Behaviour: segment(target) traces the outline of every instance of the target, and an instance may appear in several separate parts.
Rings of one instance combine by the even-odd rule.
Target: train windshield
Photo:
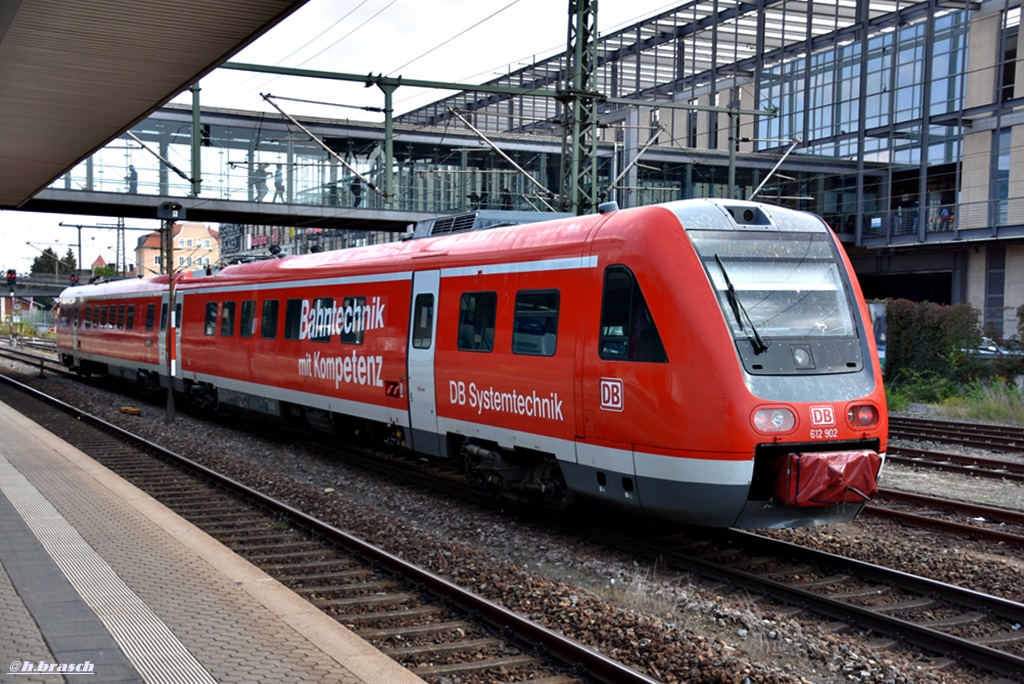
[[[715,288],[726,318],[736,339],[751,339],[756,348],[770,344],[770,338],[850,337],[857,335],[850,302],[831,240],[825,233],[744,233],[708,231],[690,231],[689,235]]]

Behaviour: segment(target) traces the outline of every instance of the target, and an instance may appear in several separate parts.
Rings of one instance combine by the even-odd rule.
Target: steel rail
[[[1024,546],[1024,536],[1000,530],[892,509],[878,503],[873,503],[865,506],[863,513],[896,520],[919,527],[939,528],[954,532],[973,535],[993,540]],[[949,509],[969,515],[982,516],[989,520],[1024,526],[1024,513],[1016,511],[985,506],[892,490],[883,489],[878,492],[884,499],[899,503],[906,503],[923,506],[933,509]]]
[[[1016,451],[1024,450],[1024,429],[1017,427],[953,421],[938,421],[934,420],[892,417],[889,423],[891,438],[937,440],[989,449]]]
[[[951,471],[981,477],[1015,480],[1024,480],[1024,462],[1018,462],[904,447],[892,446],[886,455],[887,462],[926,467],[931,469]]]
[[[43,377],[45,371],[61,374],[68,376],[73,376],[74,374],[68,371],[59,361],[36,354],[15,349],[0,349],[0,357],[36,368],[39,372],[39,376]]]
[[[1024,656],[1019,656],[864,607],[846,603],[841,599],[828,596],[691,554],[673,552],[658,544],[618,535],[610,535],[609,541],[619,547],[665,561],[677,568],[690,571],[809,610],[814,613],[880,633],[938,654],[950,654],[986,671],[1009,677],[1024,678]],[[1024,623],[1024,604],[1000,598],[896,570],[766,537],[755,533],[731,529],[727,533],[747,550],[753,550],[783,559],[794,559],[845,572],[860,579],[868,579],[934,597],[990,615],[996,615],[1015,624]]]

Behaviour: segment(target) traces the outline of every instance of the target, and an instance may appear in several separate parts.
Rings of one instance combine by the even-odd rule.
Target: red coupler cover
[[[855,451],[804,453],[791,453],[781,457],[776,463],[777,472],[774,489],[775,497],[787,505],[796,507],[829,506],[841,503],[863,503],[877,494],[877,476],[882,460],[877,452],[870,450]]]

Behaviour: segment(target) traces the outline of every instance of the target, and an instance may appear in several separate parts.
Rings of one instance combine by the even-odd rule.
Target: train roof
[[[642,219],[646,224],[654,216],[671,217],[688,230],[745,230],[813,232],[828,230],[819,217],[799,211],[742,200],[694,199],[591,215],[562,217],[546,221],[496,227],[354,248],[231,265],[208,274],[203,271],[178,274],[176,286],[186,291],[211,286],[225,286],[311,280],[355,274],[369,276],[405,271],[461,267],[513,261],[521,262],[581,255],[581,243],[600,225],[610,222],[621,231],[632,230]],[[150,278],[125,280],[68,288],[60,298],[160,292],[167,288],[167,275]]]
[[[609,215],[588,215],[527,224],[516,225],[354,248],[245,263],[228,266],[210,276],[197,275],[182,285],[183,289],[199,288],[209,284],[226,285],[256,282],[267,284],[282,281],[315,279],[325,277],[325,273],[344,275],[348,272],[370,275],[425,269],[447,268],[512,260],[523,261],[551,258],[566,254],[580,255],[580,240]]]
[[[132,294],[160,294],[167,288],[168,278],[166,274],[152,277],[138,277],[101,281],[67,288],[60,295],[60,301],[84,297]],[[175,279],[176,283],[180,283],[190,278],[191,273],[178,273]]]

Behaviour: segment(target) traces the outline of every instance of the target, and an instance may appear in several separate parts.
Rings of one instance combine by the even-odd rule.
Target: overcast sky
[[[481,83],[564,49],[567,38],[568,0],[312,0],[237,56],[232,61],[358,74],[375,74],[460,83]],[[342,119],[380,120],[382,116],[356,108],[383,106],[381,90],[353,83],[278,77],[219,69],[201,82],[202,105],[275,113],[259,93],[326,102],[332,106],[316,106],[294,102],[280,102],[290,114],[307,113]],[[61,222],[88,226],[115,224],[113,217],[76,216],[0,211],[0,268],[28,272],[33,259],[49,246],[63,256],[70,246],[77,255],[78,230],[59,226]],[[597,28],[606,34],[680,3],[661,0],[600,0]],[[86,227],[82,232],[82,265],[91,265],[98,255],[111,262],[115,261],[114,231]],[[400,113],[422,106],[451,93],[401,87],[395,94],[394,107]],[[127,226],[157,228],[156,220],[127,219]],[[126,242],[131,263],[137,231],[128,231]],[[191,95],[177,98],[175,102],[191,102]]]

